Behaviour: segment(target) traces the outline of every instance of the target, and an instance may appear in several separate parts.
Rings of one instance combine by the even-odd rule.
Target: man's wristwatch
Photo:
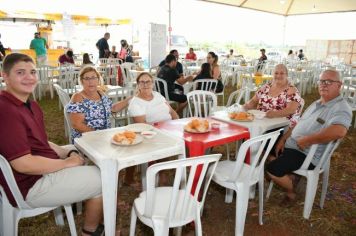
[[[67,157],[71,157],[69,156],[73,153],[79,154],[79,151],[75,150],[70,150],[67,155]]]

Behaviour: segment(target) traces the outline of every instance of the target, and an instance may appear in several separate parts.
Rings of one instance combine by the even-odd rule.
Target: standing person
[[[41,38],[39,33],[37,31],[34,35],[34,39],[31,41],[30,45],[30,49],[34,49],[36,54],[36,59],[37,65],[45,65],[47,62],[47,49],[45,41]]]
[[[132,47],[130,47],[125,39],[122,39],[120,43],[121,43],[121,47],[118,57],[122,60],[124,61],[122,62],[133,62],[132,53]]]
[[[165,60],[165,65],[163,66],[162,67],[158,73],[157,77],[163,79],[167,82],[167,86],[168,94],[170,100],[178,102],[179,104],[176,110],[177,113],[181,112],[187,104],[187,98],[184,92],[182,85],[188,81],[190,81],[194,78],[192,76],[188,76],[185,79],[183,75],[179,75],[177,69],[176,71],[177,59],[173,54],[168,54]]]
[[[29,56],[15,52],[5,57],[3,64],[3,77],[7,86],[5,91],[0,92],[0,131],[0,154],[4,156],[12,167],[14,176],[19,189],[26,203],[32,207],[49,207],[68,204],[86,200],[85,206],[84,223],[81,235],[92,235],[94,231],[99,235],[103,231],[103,227],[100,223],[103,217],[102,207],[101,184],[100,170],[95,166],[83,166],[84,160],[75,149],[69,151],[55,144],[48,141],[45,130],[43,113],[37,102],[28,100],[37,85],[38,79],[35,64]],[[8,198],[14,206],[16,203],[0,171],[0,184],[4,189]]]
[[[105,33],[103,38],[99,39],[96,44],[96,46],[99,51],[99,58],[108,58],[110,54],[109,46],[108,41],[110,38],[110,33],[106,32],[108,33]]]
[[[186,54],[185,59],[190,60],[195,60],[193,61],[197,60],[197,57],[195,53],[194,54],[194,49],[192,48],[190,48],[188,53]]]
[[[309,169],[314,169],[319,162],[321,155],[325,149],[327,143],[334,140],[343,138],[346,134],[352,120],[352,112],[350,107],[340,94],[340,90],[342,87],[342,83],[339,72],[332,70],[325,70],[321,75],[318,83],[320,99],[311,104],[306,110],[295,127],[288,130],[277,143],[275,148],[275,152],[270,154],[276,157],[276,159],[267,164],[267,171],[272,180],[286,190],[286,195],[281,205],[288,205],[295,202],[296,196],[295,190],[293,184],[297,181],[292,172],[300,168],[304,161],[310,149],[311,145],[316,144],[320,144],[317,149],[310,166]]]
[[[61,65],[69,64],[73,64],[73,65],[75,64],[73,56],[74,56],[73,51],[73,49],[69,48],[68,48],[66,53],[61,55],[58,60]]]
[[[4,60],[3,59],[6,55],[5,49],[6,50],[12,50],[9,48],[5,48],[0,40],[0,61]],[[0,33],[0,37],[1,39],[1,35]]]
[[[44,42],[46,49],[50,49],[49,48],[47,41],[44,37],[41,36],[41,32],[38,32],[40,39],[42,39]]]
[[[118,58],[122,60],[124,62],[125,62],[127,53],[127,45],[126,47],[127,43],[126,40],[122,39],[120,42],[121,46],[120,51],[118,55]]]
[[[299,52],[298,56],[299,60],[304,60],[305,58],[305,56],[303,52],[303,49],[300,49]]]

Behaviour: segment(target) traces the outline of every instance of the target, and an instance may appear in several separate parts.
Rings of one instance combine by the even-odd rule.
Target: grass
[[[260,226],[258,222],[258,203],[257,199],[250,200],[245,225],[245,235],[355,235],[356,229],[356,209],[355,204],[356,174],[356,166],[354,158],[356,154],[356,129],[351,128],[339,147],[335,152],[332,158],[328,193],[323,210],[318,205],[320,190],[318,191],[309,221],[302,217],[304,193],[299,194],[298,203],[290,208],[282,208],[278,205],[284,195],[282,191],[276,187],[273,190],[269,201],[265,202],[264,211],[264,225]],[[218,235],[225,236],[234,235],[235,213],[235,200],[230,205],[224,202],[225,190],[212,182],[209,190],[202,218],[203,235],[213,236]],[[58,109],[58,99],[47,98],[39,102],[44,111],[45,121],[49,140],[59,144],[66,144],[67,140],[64,136],[63,111]],[[55,225],[53,214],[49,213],[37,217],[21,220],[19,224],[19,235],[69,235],[69,226],[62,228]],[[121,230],[121,235],[128,235],[129,229],[131,204],[141,191],[137,188],[123,186],[119,192],[117,230]],[[152,229],[138,223],[136,230],[136,235],[153,235]],[[305,97],[305,109],[313,101],[319,98],[317,91],[313,89],[313,92]],[[194,230],[191,225],[183,228],[183,235],[194,235]],[[81,226],[82,216],[76,216],[76,224],[79,230]],[[214,152],[225,152],[223,147],[214,148]],[[225,94],[229,94],[233,88],[229,87]],[[139,175],[135,177],[139,182]]]

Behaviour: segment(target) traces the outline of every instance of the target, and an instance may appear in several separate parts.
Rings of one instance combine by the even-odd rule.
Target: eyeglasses
[[[138,84],[142,86],[145,85],[149,85],[153,82],[150,80],[146,80],[148,81],[141,81],[137,82],[140,83]]]
[[[333,83],[342,83],[340,81],[328,80],[319,80],[316,82],[320,85],[328,86],[332,84]]]
[[[89,81],[94,80],[98,80],[98,77],[83,77],[83,81]]]

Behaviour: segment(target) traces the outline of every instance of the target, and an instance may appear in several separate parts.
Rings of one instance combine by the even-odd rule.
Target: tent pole
[[[172,41],[171,34],[172,29],[171,24],[171,0],[169,0],[169,11],[168,9],[169,17],[169,24],[168,31],[169,37],[168,44],[169,52],[171,49],[171,39]]]

